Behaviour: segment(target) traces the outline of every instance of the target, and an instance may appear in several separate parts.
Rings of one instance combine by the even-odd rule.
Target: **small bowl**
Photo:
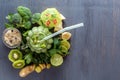
[[[3,33],[2,38],[3,42],[7,47],[11,48],[15,48],[19,46],[21,44],[22,38],[21,34],[19,30],[15,28],[8,28],[4,30]]]

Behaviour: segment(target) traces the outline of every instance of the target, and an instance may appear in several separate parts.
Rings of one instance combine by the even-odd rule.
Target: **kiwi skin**
[[[22,58],[22,53],[17,49],[12,49],[9,54],[8,57],[8,58],[11,62],[15,62],[17,60],[21,60]],[[17,59],[14,58],[14,54],[18,55],[17,56]]]
[[[14,62],[13,62],[12,66],[17,69],[23,68],[25,65],[25,61],[23,60],[18,60]]]

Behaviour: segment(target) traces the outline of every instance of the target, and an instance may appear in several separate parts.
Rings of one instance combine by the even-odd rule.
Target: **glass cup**
[[[15,48],[19,46],[21,44],[22,38],[21,34],[19,30],[15,28],[8,28],[4,30],[3,33],[2,38],[3,42],[7,47],[11,48]]]

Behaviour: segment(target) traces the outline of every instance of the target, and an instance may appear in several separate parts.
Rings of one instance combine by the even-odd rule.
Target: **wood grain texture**
[[[120,1],[118,0],[0,0],[0,80],[120,80]],[[4,29],[5,29],[4,24],[4,23],[8,21],[5,19],[6,15],[12,12],[16,12],[15,8],[16,9],[19,5],[25,6],[30,8],[31,9],[33,13],[38,12],[40,12],[49,7],[55,7],[67,18],[65,21],[65,26],[69,26],[80,22],[84,22],[85,26],[84,28],[78,29],[71,31],[72,34],[71,43],[70,55],[65,58],[63,65],[57,68],[52,67],[50,70],[44,70],[41,74],[33,73],[25,78],[20,78],[18,75],[19,70],[14,69],[11,65],[11,63],[8,59],[7,56],[10,49],[9,49],[3,45],[1,37]]]

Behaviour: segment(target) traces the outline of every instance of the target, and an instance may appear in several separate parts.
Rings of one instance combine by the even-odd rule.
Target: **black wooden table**
[[[0,80],[120,80],[120,1],[118,0],[0,0]],[[21,6],[19,5],[25,6],[31,9],[33,13],[42,11],[49,7],[54,7],[58,9],[66,18],[65,22],[65,26],[69,26],[80,22],[84,22],[85,25],[84,28],[73,30],[70,32],[72,33],[70,55],[65,58],[63,65],[57,68],[53,67],[49,70],[45,70],[41,73],[40,74],[34,73],[31,74],[25,78],[20,78],[18,75],[19,70],[14,69],[11,65],[11,63],[8,59],[8,54],[10,49],[9,49],[2,43],[2,39],[1,38],[3,30],[5,29],[4,24],[4,23],[8,21],[5,19],[6,15],[7,15],[12,12],[16,12],[16,10],[17,6]]]

